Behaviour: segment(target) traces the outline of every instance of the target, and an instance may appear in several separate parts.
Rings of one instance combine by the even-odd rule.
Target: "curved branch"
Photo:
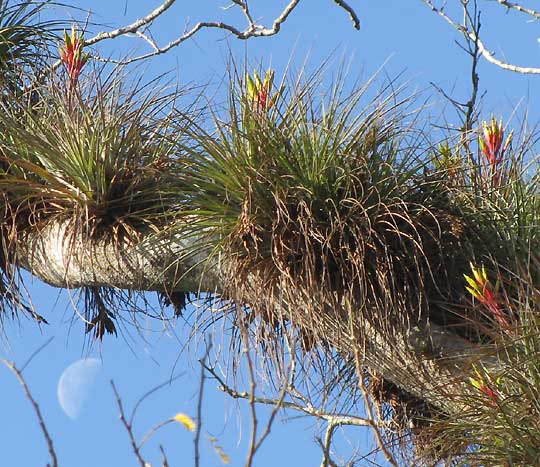
[[[540,19],[540,11],[537,11],[523,6],[519,4],[508,2],[510,1],[504,0],[496,0],[499,4],[507,8],[508,9],[513,9],[522,13],[524,13],[533,17],[536,19]]]
[[[477,44],[480,54],[489,62],[503,69],[522,74],[540,74],[540,67],[527,67],[516,65],[510,63],[496,58],[493,52],[490,51],[483,42],[479,39],[475,33],[467,29],[463,26],[457,23],[445,13],[443,8],[438,8],[433,4],[431,0],[423,0],[426,5],[434,12],[440,16],[455,29]]]
[[[267,37],[276,35],[292,13],[300,5],[301,0],[291,0],[274,20],[271,27],[256,23],[253,19],[247,0],[233,0],[232,6],[236,5],[241,9],[248,23],[246,28],[242,29],[230,24],[219,21],[200,21],[173,40],[163,46],[159,46],[151,40],[152,52],[121,61],[107,59],[108,62],[124,65],[163,54],[185,42],[203,29],[220,29],[228,32],[238,39],[243,40],[258,37]],[[150,27],[152,23],[170,8],[177,0],[168,0],[146,16],[139,19],[128,25],[106,32],[104,31],[85,41],[85,45],[92,45],[107,39],[113,39],[120,36],[133,34],[143,38],[146,42],[150,42],[143,30]],[[344,0],[333,0],[337,5],[348,13],[355,29],[360,29],[360,21],[354,9]]]
[[[358,30],[360,29],[360,21],[354,9],[343,0],[334,0],[335,3],[349,13],[350,18],[353,23],[354,28]]]
[[[176,0],[166,0],[163,4],[159,6],[146,16],[137,20],[129,25],[119,28],[109,32],[100,32],[95,36],[85,41],[85,45],[92,45],[103,40],[113,38],[131,33],[135,33],[144,27],[150,25],[153,21],[164,13],[174,4]]]

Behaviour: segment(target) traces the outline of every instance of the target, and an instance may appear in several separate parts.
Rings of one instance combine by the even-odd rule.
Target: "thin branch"
[[[369,418],[372,422],[373,430],[379,447],[389,464],[393,467],[399,467],[393,456],[388,449],[383,439],[374,415],[373,408],[370,401],[364,379],[359,363],[357,363],[357,373],[359,369],[358,377],[363,394],[364,405],[368,414]]]
[[[159,423],[153,427],[146,433],[142,439],[142,440],[138,445],[138,446],[139,451],[149,439],[159,430],[163,427],[171,423],[175,422],[177,421],[173,418],[169,418]]]
[[[17,368],[13,362],[4,359],[3,362],[16,376],[25,393],[26,398],[31,402],[39,422],[39,424],[47,444],[48,449],[51,459],[51,463],[47,465],[53,467],[58,467],[58,459],[54,448],[53,441],[48,431],[38,404],[33,397],[25,380],[22,374],[22,371]],[[35,352],[26,363],[24,367],[28,366],[27,365],[37,352]],[[50,342],[49,339],[38,351]]]
[[[101,60],[121,65],[126,65],[155,56],[163,54],[185,42],[203,29],[220,29],[228,32],[240,40],[245,40],[256,37],[267,37],[276,35],[295,9],[300,4],[301,0],[291,0],[274,20],[271,27],[267,27],[254,21],[247,2],[242,0],[232,0],[232,4],[240,7],[249,25],[242,30],[230,24],[218,21],[202,21],[197,23],[191,28],[175,39],[160,47],[152,40],[150,43],[154,51],[121,61],[111,59]],[[175,0],[168,0],[149,14],[126,26],[107,32],[101,32],[86,41],[85,45],[92,45],[104,40],[118,37],[122,35],[135,34],[141,35],[139,31],[150,26],[152,22],[172,6]],[[345,0],[332,0],[341,8],[348,12],[355,28],[360,29],[360,21],[354,9]],[[148,42],[148,36],[142,35],[144,40]],[[59,66],[58,61],[53,67]]]
[[[467,35],[467,47],[466,51],[471,58],[471,95],[469,100],[464,106],[466,110],[464,120],[462,131],[464,144],[468,147],[467,139],[472,128],[475,122],[475,112],[479,86],[479,76],[477,72],[480,51],[478,41],[481,26],[480,15],[477,6],[477,1],[474,0],[474,14],[472,18],[468,8],[468,2],[463,2],[464,14],[464,27],[470,24],[474,32],[475,40],[470,40]]]
[[[534,17],[536,19],[540,19],[540,11],[537,11],[523,6],[519,4],[508,2],[510,1],[504,0],[496,0],[499,4],[507,8],[508,9],[513,9],[522,13],[524,13]]]
[[[126,419],[125,414],[120,396],[117,390],[113,381],[111,380],[110,384],[111,384],[117,403],[120,413],[120,419],[126,430],[128,434],[131,444],[134,453],[141,467],[148,467],[142,456],[138,447],[133,433],[132,426]]]
[[[310,404],[302,405],[289,401],[285,400],[281,402],[281,408],[289,409],[306,414],[336,425],[367,426],[373,426],[373,422],[366,418],[337,413],[331,413],[317,409]],[[213,368],[205,366],[205,368],[219,383],[218,389],[222,391],[234,399],[251,400],[251,394],[247,392],[242,392],[238,391],[226,384]],[[280,399],[259,397],[253,397],[253,401],[258,404],[275,406],[280,403]]]
[[[133,425],[135,416],[138,409],[142,402],[151,395],[166,386],[169,385],[176,380],[181,377],[185,373],[181,373],[156,386],[148,391],[142,396],[139,398],[135,404],[130,417],[129,423],[131,426]]]
[[[278,412],[282,406],[287,393],[287,387],[288,386],[284,385],[281,391],[278,399],[276,400],[271,413],[268,419],[265,429],[261,435],[260,435],[258,440],[256,444],[254,452],[255,452],[259,449],[266,438],[270,433],[271,429],[276,417]]]
[[[330,455],[330,451],[332,439],[335,431],[338,425],[333,423],[329,423],[326,430],[324,443],[321,441],[320,445],[323,452],[323,458],[321,462],[321,467],[326,467],[335,465],[333,461],[331,460]]]
[[[159,445],[159,448],[162,455],[162,467],[169,467],[168,459],[167,458],[166,454],[162,445]]]
[[[19,373],[23,373],[26,368],[31,362],[45,347],[51,343],[55,336],[51,336],[47,341],[34,351],[23,365],[19,371],[21,372]]]
[[[138,31],[134,33],[136,36],[140,37],[148,43],[154,50],[155,51],[159,50],[159,47],[153,38],[145,34],[142,31]]]
[[[194,438],[194,463],[195,467],[199,467],[200,463],[200,441],[202,426],[202,405],[203,401],[205,380],[206,378],[205,363],[212,347],[212,342],[210,341],[206,346],[205,354],[201,360],[199,360],[201,367],[199,388],[197,406],[197,421],[196,430]]]
[[[359,346],[354,346],[354,356],[355,368],[360,388],[362,391],[365,410],[370,421],[370,426],[372,427],[378,446],[388,462],[393,467],[398,467],[398,465],[383,439],[371,404],[364,378],[362,357],[361,356]],[[350,338],[355,342],[362,342],[362,339],[356,334],[353,320],[349,316],[349,326]]]
[[[108,32],[102,31],[95,36],[85,41],[85,45],[92,45],[106,39],[110,39],[131,33],[135,33],[139,30],[149,25],[157,18],[167,11],[175,2],[177,0],[166,0],[165,2],[156,8],[150,13],[144,17],[139,19],[128,25]]]
[[[354,28],[358,30],[360,29],[360,21],[355,11],[348,3],[343,0],[333,0],[336,4],[348,12],[350,16],[350,18],[353,23]]]
[[[444,12],[443,8],[438,8],[433,4],[431,0],[422,0],[431,10],[440,16],[446,21],[455,29],[468,37],[469,39],[477,44],[480,54],[489,62],[503,69],[523,74],[540,74],[540,67],[527,67],[515,65],[498,59],[494,55],[477,36],[474,32],[469,30],[458,24]]]
[[[255,374],[250,352],[250,344],[248,335],[245,326],[241,325],[243,340],[245,347],[244,352],[246,356],[247,365],[250,378],[250,386],[249,401],[251,420],[251,432],[250,437],[249,450],[246,461],[246,467],[251,467],[257,448],[257,429],[258,423],[255,396],[257,386],[255,378]]]
[[[255,23],[251,15],[248,3],[248,1],[238,0],[232,0],[233,6],[236,5],[240,7],[247,21],[250,26],[251,27],[255,28]]]

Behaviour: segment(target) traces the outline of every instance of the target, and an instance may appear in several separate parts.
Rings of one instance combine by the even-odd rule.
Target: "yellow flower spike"
[[[465,287],[468,292],[474,297],[476,298],[480,298],[482,294],[480,290],[476,281],[468,275],[464,274],[465,279],[469,285]]]
[[[480,389],[483,385],[484,384],[480,381],[472,377],[469,377],[469,379],[471,383],[476,389]]]
[[[254,71],[254,79],[256,87],[259,91],[263,86],[263,83],[257,71],[255,69]]]
[[[251,109],[263,114],[265,114],[275,103],[281,92],[280,90],[270,97],[270,93],[273,87],[274,75],[274,71],[270,69],[265,72],[264,80],[255,69],[252,75],[246,74],[245,80],[246,92]]]
[[[246,72],[246,83],[248,98],[253,99],[256,93],[256,87],[254,82],[250,75]]]
[[[88,53],[83,53],[84,43],[84,34],[78,34],[75,25],[72,25],[71,34],[69,34],[64,30],[63,34],[64,44],[59,49],[61,59],[68,73],[71,83],[72,84],[76,83],[80,74],[82,69],[90,57]]]
[[[487,273],[485,267],[486,266],[482,266],[480,270],[471,263],[471,269],[475,279],[478,284],[485,285],[487,282]]]
[[[512,129],[510,133],[506,139],[502,150],[503,154],[507,150],[511,143],[513,138],[514,130]]]
[[[466,274],[463,275],[465,279],[469,285],[465,287],[468,292],[475,298],[482,300],[489,285],[489,281],[487,276],[487,272],[485,266],[483,266],[480,268],[476,267],[472,262],[470,265],[473,277],[469,276]]]
[[[187,415],[182,413],[177,413],[173,418],[173,419],[181,424],[187,429],[192,432],[195,431],[196,425],[192,418]]]
[[[274,70],[270,69],[268,69],[265,74],[264,83],[263,81],[263,86],[267,88],[269,91],[271,87],[272,87],[275,73]]]

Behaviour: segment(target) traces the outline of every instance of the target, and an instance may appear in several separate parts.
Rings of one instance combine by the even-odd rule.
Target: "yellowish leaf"
[[[228,455],[223,452],[220,452],[219,455],[223,464],[230,464],[230,459]]]
[[[212,445],[215,451],[220,458],[223,464],[230,464],[231,461],[229,456],[225,453],[223,448],[218,444],[218,442],[217,438],[209,436],[208,438]]]
[[[196,427],[195,423],[192,418],[187,415],[182,413],[178,413],[172,418],[175,420],[180,423],[187,429],[192,432],[195,431],[195,427]]]

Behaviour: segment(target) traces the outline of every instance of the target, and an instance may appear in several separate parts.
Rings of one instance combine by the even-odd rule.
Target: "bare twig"
[[[523,74],[540,74],[540,67],[528,67],[515,65],[505,61],[497,59],[495,56],[477,36],[474,31],[471,31],[457,23],[449,16],[445,12],[443,8],[437,8],[431,0],[423,0],[424,3],[434,12],[442,18],[455,29],[468,37],[471,41],[475,42],[481,55],[488,61],[503,69]]]
[[[4,359],[3,362],[16,376],[24,391],[26,398],[31,402],[39,422],[39,424],[47,444],[49,453],[51,458],[51,464],[47,464],[48,467],[58,467],[58,459],[54,448],[53,441],[49,433],[45,423],[39,406],[33,397],[23,376],[21,370],[19,370],[13,362]],[[44,346],[48,344],[49,341],[38,349],[38,351],[34,352],[27,362],[25,364],[23,368],[26,367],[31,360]]]
[[[147,465],[142,456],[135,440],[131,423],[127,421],[120,396],[117,390],[113,381],[111,380],[111,385],[116,398],[117,403],[120,413],[120,419],[126,430],[128,434],[131,444],[134,453],[141,467],[146,467]]]
[[[479,87],[479,77],[477,69],[480,53],[478,41],[480,29],[481,28],[480,13],[478,10],[476,0],[474,0],[474,12],[472,17],[468,9],[468,2],[463,2],[464,18],[464,25],[467,29],[469,24],[474,32],[476,40],[472,40],[466,35],[467,45],[466,52],[471,58],[471,93],[469,101],[465,105],[464,120],[462,130],[464,144],[468,148],[468,140],[469,134],[475,123],[475,113]]]
[[[150,429],[144,436],[142,440],[138,445],[138,449],[140,450],[149,439],[159,430],[163,427],[171,423],[173,423],[177,421],[172,417],[170,418],[165,420],[159,423]]]
[[[332,423],[328,423],[326,431],[325,436],[324,442],[320,441],[321,448],[323,452],[323,458],[321,462],[321,467],[326,467],[330,466],[332,467],[336,464],[331,460],[330,453],[331,444],[334,432],[338,425]]]
[[[19,371],[23,373],[26,368],[31,362],[45,347],[51,343],[54,338],[54,337],[55,336],[51,337],[43,344],[34,351],[23,365]]]
[[[159,423],[150,429],[144,436],[138,446],[134,438],[132,431],[135,416],[141,404],[145,399],[165,386],[170,384],[183,375],[180,374],[173,377],[151,389],[138,399],[134,406],[128,421],[126,420],[124,424],[130,435],[130,439],[136,444],[136,447],[139,452],[147,441],[159,430],[163,427],[171,423],[175,422],[175,418],[172,417]],[[111,384],[119,402],[119,398],[113,382],[111,380]],[[121,413],[121,417],[124,415],[120,403]]]
[[[221,29],[242,40],[258,37],[268,37],[279,33],[282,26],[302,0],[291,0],[274,20],[270,27],[259,24],[254,20],[246,0],[233,0],[231,6],[237,5],[242,11],[248,23],[246,28],[241,29],[233,25],[219,21],[200,21],[173,40],[161,47],[144,32],[157,19],[173,5],[176,0],[167,0],[147,15],[125,26],[107,32],[102,31],[86,41],[86,45],[93,45],[102,41],[125,35],[138,35],[151,45],[154,51],[121,61],[107,59],[106,61],[118,64],[125,65],[165,53],[186,41],[203,29]],[[354,9],[345,0],[333,0],[338,6],[348,12],[354,27],[360,29],[360,21]],[[58,61],[53,67],[60,66]]]
[[[247,365],[250,378],[250,386],[249,401],[251,420],[251,432],[250,437],[249,450],[246,461],[246,467],[251,467],[257,447],[257,431],[258,421],[256,409],[256,383],[252,359],[251,358],[249,347],[249,340],[246,329],[242,326],[244,344],[245,348],[244,352],[246,357]]]
[[[159,448],[162,455],[162,467],[169,467],[168,459],[167,458],[166,454],[162,445],[160,445]]]
[[[385,457],[388,463],[393,467],[399,467],[394,457],[388,449],[385,443],[375,416],[367,388],[365,382],[363,369],[364,365],[362,359],[360,351],[360,346],[354,346],[354,360],[357,377],[359,381],[359,386],[362,391],[365,411],[368,416],[369,424],[372,428],[379,448]],[[355,330],[353,319],[349,318],[349,326],[350,338],[355,342],[362,342],[362,340]]]
[[[158,391],[164,387],[170,384],[185,374],[183,373],[177,375],[172,377],[166,381],[156,386],[148,391],[142,396],[138,399],[134,406],[130,417],[129,424],[133,426],[134,418],[136,414],[138,409],[143,401],[151,395]]]
[[[393,467],[399,467],[393,456],[388,449],[383,439],[374,414],[372,405],[369,399],[368,393],[362,373],[360,372],[358,376],[363,394],[364,405],[369,418],[372,421],[371,426],[373,427],[373,431],[379,447],[389,464]],[[362,369],[357,365],[357,372]]]
[[[355,11],[348,3],[343,0],[333,0],[336,4],[348,12],[350,16],[351,21],[353,22],[353,26],[358,30],[360,29],[360,22],[358,17]]]
[[[327,424],[324,441],[318,440],[323,452],[323,457],[321,463],[321,467],[336,467],[330,456],[330,450],[332,439],[335,433],[336,428],[344,426],[370,427],[379,435],[378,444],[381,443],[379,449],[385,456],[393,467],[397,466],[396,462],[393,457],[385,446],[379,431],[380,427],[373,415],[368,418],[345,414],[328,412],[316,408],[301,394],[293,388],[294,398],[300,400],[302,404],[286,400],[283,394],[291,395],[287,389],[281,392],[279,398],[267,398],[254,396],[252,392],[240,392],[226,384],[213,368],[205,366],[205,369],[217,380],[219,384],[218,388],[234,399],[243,399],[248,401],[252,404],[259,404],[273,406],[276,411],[280,408],[293,410],[316,418],[325,421]]]
[[[206,376],[205,363],[212,347],[212,342],[207,343],[205,353],[202,359],[199,361],[201,365],[199,388],[197,404],[197,422],[195,434],[194,439],[194,463],[195,467],[199,467],[200,463],[200,441],[202,426],[202,406],[204,394],[204,388]]]
[[[528,8],[516,3],[512,3],[506,0],[496,0],[499,4],[507,8],[508,9],[513,9],[522,13],[528,14],[536,19],[540,19],[540,11],[535,10]]]
[[[86,45],[91,45],[106,39],[111,39],[123,35],[136,32],[149,25],[157,18],[167,11],[175,2],[177,0],[167,0],[143,18],[138,19],[132,23],[123,27],[118,28],[112,31],[106,32],[104,31],[99,33],[86,41]]]
[[[284,399],[281,403],[281,408],[294,410],[317,418],[328,422],[332,422],[338,425],[371,426],[372,424],[368,419],[360,417],[344,414],[327,412],[316,408],[310,404],[301,405]],[[205,366],[205,368],[219,383],[218,389],[227,394],[234,399],[239,399],[250,400],[252,396],[249,392],[238,391],[226,384],[213,368]],[[275,406],[280,403],[279,399],[271,398],[258,397],[253,397],[253,401],[258,404]]]

